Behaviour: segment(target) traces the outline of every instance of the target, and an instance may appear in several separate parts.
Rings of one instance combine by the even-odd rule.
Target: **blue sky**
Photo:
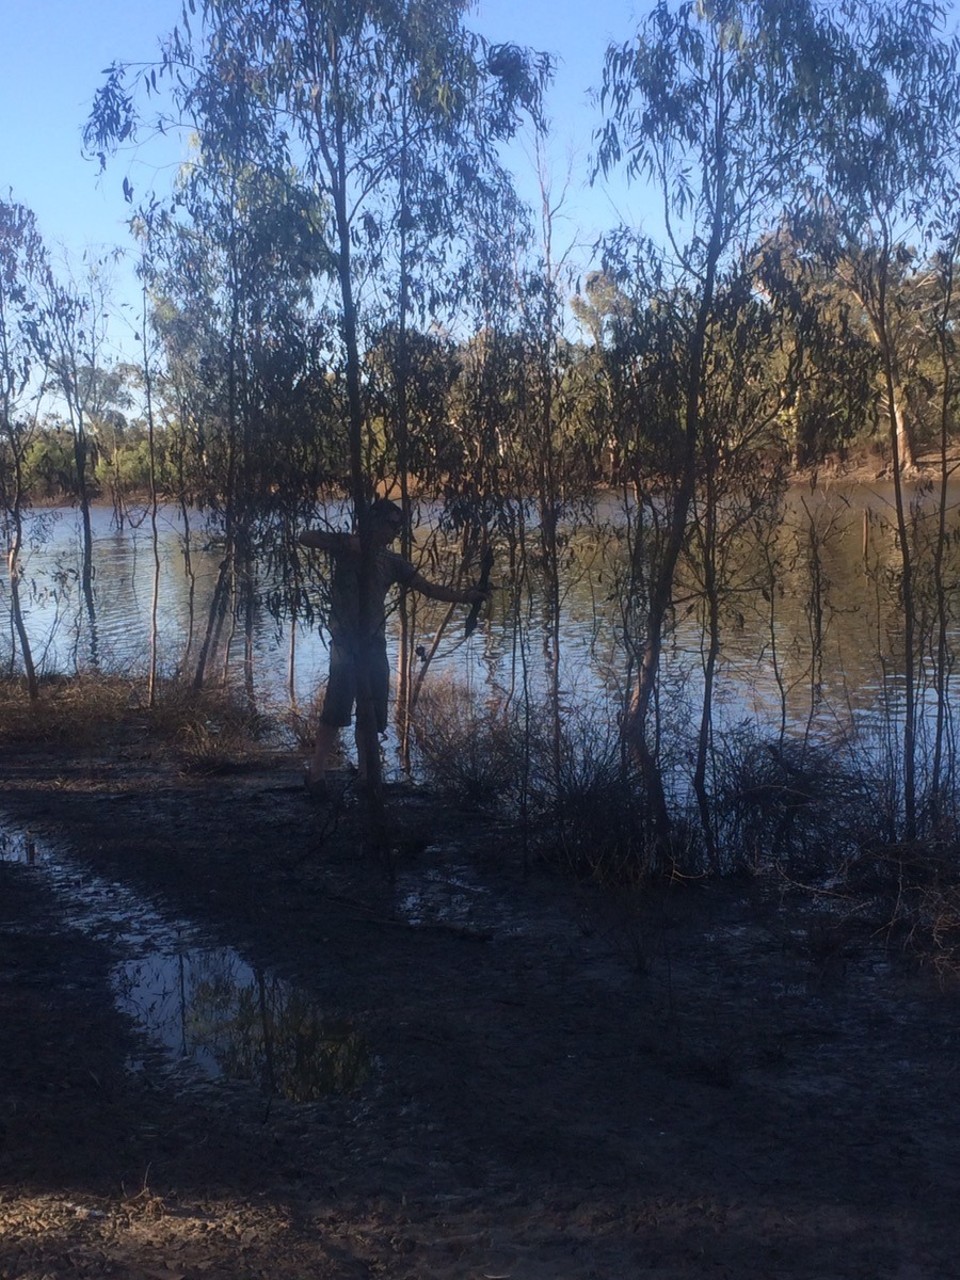
[[[161,195],[168,189],[180,158],[180,143],[171,141],[162,149],[145,148],[112,161],[104,175],[81,155],[80,130],[104,70],[112,61],[149,62],[156,57],[159,41],[180,19],[180,0],[6,0],[0,58],[0,191],[32,208],[54,258],[67,258],[79,276],[81,254],[130,244],[125,224],[131,210],[122,197],[122,180],[129,177],[139,198],[152,189]],[[575,240],[583,246],[573,255],[581,267],[589,263],[588,248],[602,232],[623,221],[656,235],[660,217],[652,194],[621,179],[589,188],[591,136],[599,118],[589,92],[599,86],[606,45],[627,40],[653,5],[649,0],[496,0],[476,0],[467,23],[490,39],[530,45],[553,54],[558,66],[546,106],[553,125],[547,160],[556,196],[571,173],[563,209],[555,227],[555,247],[561,253]],[[514,144],[508,158],[523,196],[535,202],[537,190],[529,137]],[[132,295],[129,268],[114,267],[118,294]]]
[[[160,150],[150,147],[112,162],[103,176],[81,153],[80,130],[103,71],[112,61],[147,62],[156,56],[159,38],[177,24],[180,0],[33,0],[29,4],[7,0],[0,78],[0,191],[31,208],[55,257],[66,257],[76,265],[83,253],[128,243],[125,221],[131,210],[122,198],[122,179],[128,175],[140,197],[149,189],[166,191],[180,156],[175,142]],[[638,8],[628,0],[596,0],[587,8],[571,0],[478,0],[468,24],[492,40],[529,44],[555,55],[558,69],[547,107],[554,125],[548,160],[555,193],[563,186],[568,167],[572,173],[557,239],[563,247],[579,230],[584,241],[619,221],[618,212],[635,219],[638,194],[619,190],[615,197],[585,186],[596,113],[589,103],[589,90],[599,84],[604,51],[610,39],[626,40],[635,28],[637,14],[647,11],[646,0]],[[536,192],[529,144],[518,142],[509,157],[525,195],[532,198]]]

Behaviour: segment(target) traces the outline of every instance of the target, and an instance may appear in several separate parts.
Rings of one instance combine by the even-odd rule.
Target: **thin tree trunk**
[[[938,326],[938,346],[941,365],[939,509],[933,572],[936,601],[936,651],[935,666],[936,719],[930,790],[934,821],[938,824],[942,818],[943,801],[944,751],[947,724],[949,675],[951,664],[949,660],[949,615],[948,592],[944,572],[944,563],[948,537],[947,522],[948,484],[951,472],[948,463],[948,452],[953,386],[952,374],[954,351],[950,321],[954,292],[954,268],[958,238],[956,233],[944,256],[945,268],[943,310]]]
[[[158,501],[155,424],[153,410],[152,377],[147,340],[147,296],[144,288],[141,320],[144,384],[148,439],[151,544],[153,557],[153,577],[150,616],[150,651],[147,700],[149,709],[155,709],[157,700],[159,599],[161,564],[159,548],[158,513]]]
[[[204,686],[207,665],[216,649],[216,639],[220,633],[228,601],[231,553],[229,548],[227,554],[220,563],[217,580],[211,600],[204,637],[201,646],[193,681],[193,690],[198,693]]]
[[[244,599],[244,684],[245,694],[249,708],[254,709],[256,704],[255,689],[255,651],[254,640],[256,613],[254,590],[254,568],[252,559],[249,555],[246,557],[243,581]]]
[[[338,118],[334,139],[334,154],[328,158],[338,242],[337,268],[342,310],[342,332],[345,349],[350,451],[351,492],[360,545],[359,604],[359,643],[364,650],[380,624],[376,614],[380,606],[373,590],[376,551],[370,517],[370,487],[365,473],[363,456],[365,424],[361,385],[361,365],[357,331],[358,315],[353,290],[351,227],[347,204],[347,159],[343,117]],[[357,665],[356,733],[358,753],[366,775],[367,811],[371,844],[381,851],[386,848],[386,827],[383,803],[382,774],[371,675],[366,655],[361,651]],[[333,93],[338,97],[342,91],[337,36],[325,32],[330,37],[315,45],[328,48]]]
[[[408,243],[411,219],[408,203],[408,145],[409,123],[405,95],[403,109],[399,197],[400,216],[398,326],[395,375],[396,385],[396,438],[401,504],[404,516],[401,550],[406,559],[411,559],[413,534],[410,522],[411,503],[409,489],[409,367],[408,316],[410,305],[410,268]],[[416,605],[414,595],[401,587],[399,603],[400,633],[397,668],[397,691],[395,709],[399,737],[401,767],[408,773],[410,769],[410,745],[413,684],[413,669]]]
[[[712,305],[720,247],[719,212],[710,249],[702,293],[690,346],[684,421],[684,446],[679,483],[675,492],[667,538],[651,590],[636,686],[624,722],[624,729],[644,782],[649,813],[649,828],[656,847],[655,858],[663,854],[669,841],[672,827],[657,753],[649,740],[648,723],[656,689],[668,615],[673,603],[676,569],[687,535],[687,523],[695,489],[696,455],[699,431],[706,332]]]
[[[715,834],[706,779],[709,752],[712,739],[712,716],[715,675],[720,648],[719,601],[716,558],[717,552],[716,524],[717,520],[716,496],[712,473],[713,459],[708,462],[708,473],[705,492],[706,509],[702,518],[704,528],[703,549],[704,588],[707,607],[707,650],[704,661],[704,681],[693,784],[708,861],[715,872],[719,871]]]
[[[19,572],[18,563],[22,540],[22,520],[18,510],[14,516],[15,533],[13,543],[8,554],[8,567],[11,596],[11,615],[20,645],[30,701],[36,703],[39,698],[39,684],[32,655],[32,650],[23,615],[19,589]]]
[[[188,625],[187,642],[181,658],[181,664],[184,669],[188,664],[195,637],[196,621],[196,575],[193,568],[191,546],[191,526],[190,511],[187,504],[187,490],[184,467],[185,463],[183,447],[178,450],[178,493],[179,506],[183,527],[182,551],[184,572],[188,582]],[[181,420],[185,415],[184,405],[180,404]]]
[[[904,837],[909,843],[917,837],[916,743],[917,719],[916,658],[916,607],[913,557],[909,537],[902,470],[901,441],[902,417],[897,411],[899,393],[886,322],[886,300],[888,273],[889,248],[886,244],[880,260],[878,287],[878,323],[888,404],[896,519],[900,557],[900,588],[904,627],[904,706],[902,759],[903,777]]]

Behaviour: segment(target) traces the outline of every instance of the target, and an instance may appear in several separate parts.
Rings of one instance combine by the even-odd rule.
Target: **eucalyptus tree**
[[[134,401],[130,383],[135,371],[121,361],[112,367],[94,368],[83,371],[84,397],[87,404],[87,433],[95,449],[95,463],[90,477],[94,490],[105,489],[111,494],[114,523],[122,530],[126,519],[125,507],[126,487],[122,472],[123,446]]]
[[[783,412],[791,390],[775,373],[780,334],[774,314],[756,294],[752,273],[744,270],[720,281],[707,352],[701,430],[699,475],[693,502],[693,520],[683,559],[689,567],[689,612],[695,607],[700,620],[703,678],[692,781],[708,860],[716,871],[741,851],[722,848],[721,814],[716,813],[714,707],[721,666],[723,625],[742,630],[744,619],[756,610],[768,588],[763,569],[776,554],[777,535],[781,523],[787,452],[782,437]]]
[[[418,496],[432,494],[416,464],[424,459],[419,440],[425,429],[436,439],[428,418],[448,415],[445,395],[424,418],[423,383],[423,346],[419,335],[442,324],[457,329],[485,267],[473,250],[489,226],[514,227],[524,219],[511,183],[497,160],[497,144],[516,130],[522,109],[540,122],[539,99],[549,62],[512,46],[486,46],[461,28],[462,3],[436,5],[419,1],[403,5],[395,69],[384,100],[383,153],[390,165],[389,180],[382,183],[369,225],[376,228],[376,265],[386,325],[390,332],[392,394],[382,407],[382,422],[396,458],[395,486],[407,517],[412,509],[411,480],[415,478]],[[401,588],[399,604],[400,644],[398,652],[397,717],[401,741],[408,742],[410,714],[428,664],[422,664],[416,680],[412,674],[418,642],[418,597]],[[400,547],[407,557],[413,554],[412,523],[408,518]],[[449,476],[432,489],[433,497],[452,483]],[[483,528],[483,516],[478,510],[474,520]]]
[[[905,594],[904,560],[898,521],[894,528],[897,604],[903,620],[904,660],[908,634],[914,635],[915,664],[906,663],[915,688],[917,757],[915,815],[917,837],[938,839],[957,816],[958,791],[957,782],[958,746],[951,688],[956,669],[956,581],[958,572],[955,494],[958,392],[956,334],[958,315],[957,265],[960,260],[960,214],[955,187],[941,191],[929,222],[931,251],[922,263],[910,257],[910,270],[895,293],[895,325],[907,331],[897,343],[903,366],[909,357],[910,378],[906,388],[913,421],[925,434],[926,454],[920,474],[904,495],[910,593]],[[911,685],[903,681],[903,728],[910,727],[906,694]],[[902,755],[895,768],[906,786],[910,776]],[[909,811],[904,795],[902,818],[905,824]],[[905,731],[902,751],[910,744]]]
[[[578,366],[586,354],[569,338],[567,306],[575,291],[575,240],[560,241],[567,193],[566,183],[556,192],[539,146],[536,155],[540,202],[536,233],[531,235],[528,262],[517,269],[517,334],[523,353],[522,411],[510,439],[516,455],[518,489],[534,500],[537,523],[537,568],[543,594],[543,644],[547,682],[546,708],[550,726],[551,784],[559,789],[563,761],[561,666],[561,627],[565,589],[564,572],[573,563],[567,549],[581,515],[590,504],[596,472],[581,452],[579,434],[588,407]]]
[[[916,439],[905,398],[895,326],[897,282],[914,246],[922,239],[943,189],[952,183],[956,156],[956,126],[960,118],[958,37],[945,35],[947,6],[936,0],[860,0],[856,4],[840,6],[832,22],[831,56],[824,110],[816,123],[816,159],[806,211],[807,223],[823,243],[833,240],[834,268],[862,308],[879,353],[894,466],[899,470],[915,467]]]
[[[371,423],[364,396],[362,334],[363,315],[375,310],[404,322],[410,306],[402,297],[382,306],[384,239],[399,232],[399,289],[410,289],[412,246],[411,233],[419,224],[429,233],[423,243],[437,245],[449,238],[457,190],[476,190],[496,164],[495,145],[514,131],[523,110],[537,113],[546,62],[511,46],[490,46],[463,30],[463,0],[427,4],[417,0],[267,0],[208,0],[198,5],[189,0],[180,25],[166,42],[160,72],[167,74],[176,117],[197,126],[203,150],[236,160],[239,145],[251,166],[290,171],[297,185],[306,190],[318,213],[319,246],[310,264],[315,278],[334,280],[333,308],[336,324],[330,351],[331,366],[343,380],[349,448],[349,490],[363,550],[360,595],[361,626],[370,625],[376,605],[370,593],[374,552],[367,517],[373,487],[365,463]],[[133,96],[126,67],[114,66],[98,97],[87,141],[99,148],[135,132]],[[440,173],[442,163],[459,183],[426,221],[424,201],[431,183],[415,179],[414,157],[434,156],[424,172]],[[368,758],[378,762],[371,698],[362,675],[357,715]],[[157,68],[139,76],[139,87],[150,92],[157,86]],[[189,18],[198,10],[202,28],[194,39]]]
[[[248,690],[251,682],[252,622],[258,594],[256,565],[262,554],[273,551],[274,516],[290,502],[302,510],[304,490],[317,478],[317,458],[307,464],[308,441],[317,434],[315,421],[303,413],[297,390],[316,374],[317,325],[309,316],[313,303],[312,261],[319,248],[313,209],[282,175],[254,169],[241,160],[219,159],[200,150],[177,188],[174,210],[156,219],[157,263],[152,288],[157,301],[156,322],[163,336],[169,373],[178,386],[185,417],[178,430],[193,459],[194,497],[221,534],[224,546],[194,675],[194,686],[201,687],[227,617],[243,616]],[[300,473],[291,489],[291,454],[296,457]]]
[[[515,268],[526,233],[523,225],[492,220],[477,230],[472,253],[474,286],[464,309],[464,327],[470,336],[458,345],[459,371],[450,400],[450,467],[444,480],[444,524],[459,537],[465,560],[480,559],[489,574],[494,566],[494,552],[502,550],[507,562],[497,570],[497,581],[512,588],[507,613],[514,620],[515,653],[525,674],[526,653],[520,623],[520,596],[526,553],[526,500],[530,475],[522,445],[526,420],[527,352],[516,322]],[[512,703],[517,693],[515,660],[507,698]],[[529,703],[524,703],[524,715],[529,716]]]
[[[65,405],[72,436],[77,492],[81,524],[81,585],[90,627],[90,655],[95,665],[98,659],[96,617],[93,587],[93,542],[91,517],[93,466],[97,445],[95,433],[98,419],[105,409],[104,396],[107,384],[100,372],[107,348],[109,283],[102,262],[87,260],[84,281],[50,278],[45,305],[46,358],[52,383]]]
[[[159,364],[161,342],[158,331],[151,318],[151,292],[157,281],[157,261],[155,255],[155,226],[158,214],[156,207],[148,207],[141,212],[132,229],[138,238],[140,250],[137,272],[141,290],[141,300],[138,330],[141,357],[138,375],[143,394],[143,405],[146,424],[147,475],[149,494],[149,516],[153,565],[150,616],[150,647],[147,689],[147,706],[152,709],[156,707],[159,675],[159,622],[161,561],[159,536],[160,474],[158,442],[157,387],[161,372]]]
[[[667,525],[656,565],[651,567],[637,678],[625,728],[645,780],[652,836],[662,850],[672,830],[662,774],[648,724],[674,591],[677,566],[689,532],[697,479],[698,450],[702,434],[708,355],[720,276],[754,239],[757,227],[772,222],[800,156],[801,137],[807,113],[816,107],[817,86],[809,70],[828,49],[809,2],[785,5],[775,0],[729,0],[671,5],[661,0],[630,42],[608,49],[600,98],[607,118],[598,135],[598,163],[606,172],[621,164],[631,178],[648,181],[660,192],[670,260],[657,268],[673,275],[672,291],[689,297],[682,369],[682,398],[673,428],[679,447],[676,469],[669,481]]]
[[[0,496],[3,508],[11,618],[21,654],[30,700],[38,700],[39,686],[30,641],[25,625],[20,588],[25,509],[29,502],[24,483],[24,460],[36,424],[37,408],[45,379],[42,333],[43,295],[49,284],[49,268],[46,252],[32,212],[19,203],[0,199]]]
[[[916,563],[902,473],[916,464],[916,450],[905,394],[895,330],[897,272],[911,241],[921,240],[944,191],[955,182],[957,124],[960,119],[960,45],[956,36],[945,35],[946,7],[937,0],[866,0],[841,9],[833,31],[831,92],[817,129],[819,171],[815,207],[835,230],[839,261],[847,282],[869,320],[879,353],[895,493],[895,515],[903,625],[902,805],[904,838],[917,836],[917,742],[919,713]]]
[[[193,685],[203,684],[230,617],[244,617],[246,684],[250,686],[253,611],[265,606],[278,620],[303,613],[307,604],[301,576],[289,553],[294,531],[317,487],[342,471],[337,394],[326,365],[324,324],[312,316],[312,287],[302,265],[311,231],[310,218],[280,183],[240,181],[231,188],[219,166],[205,166],[198,155],[178,193],[175,208],[153,210],[143,265],[149,276],[150,323],[161,345],[154,388],[156,409],[163,424],[160,453],[167,493],[180,507],[184,569],[190,584],[191,619],[181,664],[193,663]],[[199,510],[221,551],[205,627],[195,636],[196,575],[193,539],[194,513]],[[193,639],[199,639],[199,654],[193,659]]]
[[[641,502],[650,477],[673,474],[677,460],[675,451],[677,347],[683,336],[684,301],[680,295],[669,297],[652,243],[623,228],[605,239],[603,270],[588,273],[581,293],[571,298],[571,310],[591,340],[588,368],[592,371],[583,385],[583,406],[592,439],[592,451],[597,473]]]
[[[779,355],[770,372],[779,378],[786,392],[783,427],[795,469],[816,468],[831,454],[843,456],[851,445],[864,444],[872,436],[878,417],[879,359],[859,308],[851,305],[851,298],[833,269],[831,255],[820,251],[815,240],[806,241],[785,222],[763,237],[751,257],[755,289],[769,307],[779,330]]]
[[[957,263],[960,259],[960,207],[951,199],[934,219],[939,244],[931,264],[936,289],[935,326],[937,353],[940,365],[939,392],[939,469],[937,527],[932,570],[935,604],[935,623],[932,636],[933,680],[936,708],[929,794],[929,803],[934,829],[939,828],[948,810],[948,802],[953,799],[955,819],[956,794],[950,795],[947,779],[956,776],[957,763],[956,740],[947,730],[951,710],[948,695],[949,681],[956,660],[951,650],[952,629],[955,619],[952,598],[949,557],[950,541],[947,522],[949,483],[956,471],[956,463],[950,456],[951,435],[955,426],[958,403],[957,347],[955,336],[958,301]]]

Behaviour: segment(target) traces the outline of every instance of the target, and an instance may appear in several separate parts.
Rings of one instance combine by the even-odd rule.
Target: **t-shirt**
[[[332,551],[331,604],[329,627],[333,641],[350,643],[358,639],[360,619],[360,579],[361,557],[349,535],[344,534],[342,545]],[[416,567],[399,554],[386,549],[377,549],[374,558],[374,578],[372,586],[373,627],[370,638],[381,641],[385,639],[386,610],[385,605],[387,593],[392,585],[408,585],[416,574]]]

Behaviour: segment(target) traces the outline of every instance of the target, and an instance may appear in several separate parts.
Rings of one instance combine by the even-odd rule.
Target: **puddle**
[[[362,1038],[346,1024],[325,1020],[303,993],[286,982],[249,965],[232,949],[191,948],[170,954],[159,952],[120,963],[113,976],[117,1005],[181,1060],[189,1059],[207,1075],[255,1083],[265,1094],[299,1102],[310,1102],[331,1094],[350,1091],[362,1083],[368,1072],[369,1056]]]
[[[110,976],[117,1006],[176,1062],[192,1067],[200,1077],[251,1082],[268,1095],[303,1103],[357,1088],[370,1074],[370,1055],[364,1040],[349,1024],[324,1017],[302,989],[249,963],[235,949],[212,945],[192,922],[172,920],[126,887],[93,875],[66,851],[54,847],[0,818],[0,859],[30,866],[52,886],[60,899],[64,924],[109,943],[123,955]]]

